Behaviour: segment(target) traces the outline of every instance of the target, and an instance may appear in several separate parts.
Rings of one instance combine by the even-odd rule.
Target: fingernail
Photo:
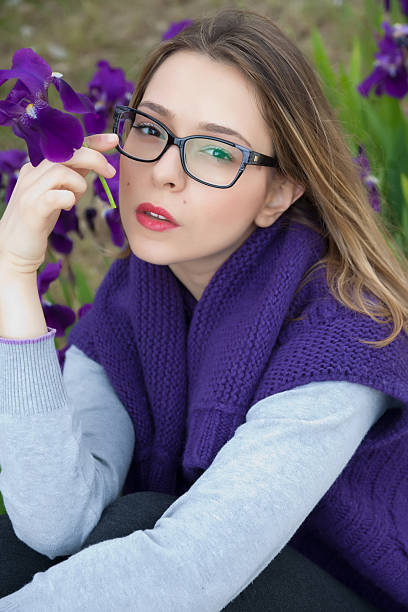
[[[109,172],[111,175],[112,178],[116,173],[116,169],[111,165],[108,166]]]

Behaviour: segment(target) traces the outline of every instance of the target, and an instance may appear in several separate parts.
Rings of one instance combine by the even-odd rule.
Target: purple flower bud
[[[169,27],[167,31],[162,35],[162,40],[166,40],[174,37],[175,36],[185,28],[192,24],[193,22],[194,21],[188,19],[186,20],[182,20],[178,22],[171,22]]]
[[[53,282],[59,277],[62,265],[61,260],[58,260],[57,263],[47,263],[45,267],[40,271],[37,277],[37,285],[39,296],[41,297],[49,290],[49,285]]]
[[[359,168],[360,176],[367,188],[370,203],[373,209],[378,213],[380,213],[380,196],[377,185],[378,185],[378,179],[371,174],[369,161],[362,146],[359,146],[358,151],[358,155],[353,159]]]

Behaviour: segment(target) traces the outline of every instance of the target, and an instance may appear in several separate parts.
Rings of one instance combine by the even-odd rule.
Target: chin
[[[132,243],[130,240],[129,243],[132,253],[138,258],[149,263],[159,265],[168,265],[174,261],[168,254],[164,253],[160,253],[159,249],[154,247],[155,245],[150,244],[145,249],[140,243],[140,241],[136,241],[136,244]]]

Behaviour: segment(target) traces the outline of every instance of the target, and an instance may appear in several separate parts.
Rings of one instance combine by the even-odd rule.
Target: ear
[[[288,209],[297,199],[303,195],[305,187],[295,182],[289,178],[275,175],[271,188],[265,199],[265,204],[259,212],[254,220],[255,224],[260,227],[268,227],[274,223],[280,215]]]

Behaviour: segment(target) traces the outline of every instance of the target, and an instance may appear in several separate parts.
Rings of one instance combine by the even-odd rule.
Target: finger
[[[59,164],[56,164],[48,169],[35,184],[31,186],[29,201],[35,201],[41,198],[47,191],[55,189],[66,189],[74,193],[76,197],[80,198],[85,192],[87,188],[87,183],[85,179],[73,169]]]
[[[47,206],[53,206],[52,211],[58,208],[67,209],[71,209],[76,202],[76,198],[75,194],[71,191],[67,190],[53,190],[46,191],[45,199]]]
[[[76,150],[73,156],[70,160],[61,163],[61,165],[73,168],[79,172],[82,176],[86,176],[91,170],[98,174],[100,174],[107,178],[112,178],[116,173],[115,169],[107,160],[102,153],[94,149],[82,147],[80,149]]]
[[[65,162],[59,162],[60,165],[69,166],[76,169],[82,176],[85,176],[92,170],[98,174],[102,174],[105,178],[112,178],[116,172],[114,168],[99,151],[105,151],[115,147],[119,141],[117,134],[108,134],[97,134],[88,136],[83,140],[87,146],[73,151],[73,156]],[[44,158],[35,168],[31,163],[24,164],[20,171],[28,186],[37,180],[38,177],[43,175],[48,169],[57,163]],[[89,155],[85,158],[83,151],[89,151]],[[24,170],[23,174],[21,170]]]

